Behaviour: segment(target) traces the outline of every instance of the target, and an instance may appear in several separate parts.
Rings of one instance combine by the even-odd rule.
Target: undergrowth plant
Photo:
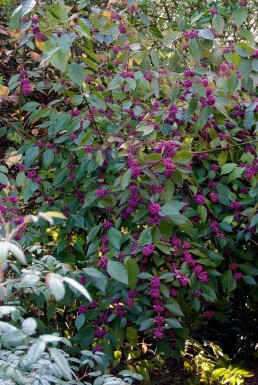
[[[68,338],[63,338],[63,330],[51,328],[47,321],[45,326],[38,312],[40,307],[34,298],[43,295],[50,305],[51,301],[55,308],[61,300],[67,295],[64,283],[68,284],[71,289],[68,295],[74,303],[80,295],[85,297],[88,301],[92,300],[87,290],[75,279],[76,273],[71,279],[71,268],[57,261],[54,257],[47,255],[41,256],[41,246],[34,246],[25,250],[32,258],[27,269],[22,268],[22,264],[26,264],[25,252],[12,239],[19,230],[19,226],[10,230],[10,224],[2,218],[2,222],[5,226],[5,237],[0,243],[0,252],[2,277],[0,285],[2,307],[0,306],[0,345],[0,376],[2,385],[28,385],[75,384],[88,385],[92,384],[99,385],[105,384],[110,385],[131,385],[134,379],[141,380],[141,376],[127,370],[119,373],[120,377],[115,377],[106,373],[109,366],[109,359],[103,352],[97,351],[93,353],[83,349],[77,358],[65,353],[61,348],[73,346]],[[25,216],[23,225],[40,220],[42,218],[46,219],[50,224],[54,224],[53,218],[66,219],[62,214],[53,211],[42,214]],[[17,264],[9,259],[9,253],[17,259]],[[49,320],[49,310],[43,317]],[[7,272],[7,276],[4,280],[4,272]]]
[[[193,385],[201,384],[212,385],[220,384],[243,385],[246,378],[254,376],[251,372],[243,368],[243,362],[239,361],[234,362],[228,355],[224,354],[222,350],[218,345],[205,341],[203,345],[193,340],[188,340],[186,343],[186,347],[183,354],[184,360],[184,366],[186,370],[192,374],[191,378],[186,381],[186,384]]]

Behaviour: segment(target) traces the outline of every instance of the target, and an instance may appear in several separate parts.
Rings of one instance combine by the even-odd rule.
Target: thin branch
[[[93,123],[94,126],[98,134],[99,138],[101,142],[102,145],[103,143],[103,139],[101,135],[100,131],[95,120],[94,115],[93,115],[88,101],[86,97],[85,98],[88,110],[91,116]]]
[[[227,146],[225,147],[220,147],[209,150],[197,151],[191,152],[194,154],[211,153],[216,152],[214,151],[219,151],[229,149],[229,148],[243,146],[247,144],[253,143],[257,143],[258,142],[258,138],[257,140],[247,141],[249,142],[244,142]]]
[[[7,125],[8,125],[13,128],[20,134],[28,137],[29,138],[33,138],[33,136],[32,136],[28,133],[22,129],[20,128],[18,128],[13,124],[6,119],[0,116],[0,120],[1,120]]]

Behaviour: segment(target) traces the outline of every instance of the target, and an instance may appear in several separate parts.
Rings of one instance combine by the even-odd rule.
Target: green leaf
[[[234,290],[237,286],[236,280],[234,280],[233,275],[231,270],[227,270],[224,274],[223,272],[222,281],[222,283],[223,289],[227,291],[228,293]]]
[[[238,64],[238,70],[244,79],[247,81],[249,77],[252,70],[252,62],[247,58],[241,58],[241,59]]]
[[[237,166],[237,164],[235,163],[226,163],[226,164],[222,166],[221,171],[221,175],[227,174],[234,170]]]
[[[191,303],[191,307],[197,312],[200,310],[201,306],[201,304],[199,300],[197,300],[199,299],[195,297],[195,299],[194,297]]]
[[[255,41],[255,38],[252,32],[249,30],[243,27],[241,27],[240,30],[241,35],[247,40],[251,42],[252,43],[256,42]]]
[[[258,223],[258,214],[257,214],[253,216],[251,220],[250,225],[252,227],[256,226]]]
[[[197,210],[203,223],[206,221],[207,217],[207,210],[205,206],[203,205],[198,205]]]
[[[107,90],[113,90],[120,87],[123,82],[124,81],[122,77],[118,76],[114,77],[108,85]]]
[[[46,50],[48,51],[44,52],[41,60],[40,65],[42,65],[51,58],[52,55],[59,50],[61,49],[59,47],[55,47],[50,50]]]
[[[125,261],[125,266],[127,270],[128,274],[128,278],[129,288],[134,290],[138,281],[138,278],[137,278],[140,273],[140,271],[139,267],[137,263],[134,259],[128,258]]]
[[[148,228],[147,228],[142,231],[138,240],[138,244],[141,246],[144,246],[148,244],[152,243],[152,237],[151,230]]]
[[[198,98],[196,97],[192,97],[189,103],[189,106],[187,110],[186,111],[185,116],[185,120],[186,122],[190,122],[192,121],[191,117],[194,113],[198,105]],[[205,95],[206,97],[206,93],[205,91]]]
[[[191,39],[191,41],[189,45],[189,51],[192,57],[198,61],[199,64],[202,57],[202,49],[198,40],[196,39]]]
[[[51,5],[48,5],[46,8],[47,10],[51,12],[51,14],[61,21],[63,22],[67,22],[68,20],[68,16],[64,6],[58,5],[59,4],[55,4]]]
[[[112,245],[115,249],[120,250],[123,238],[123,234],[119,231],[113,227],[112,227],[108,230],[108,234],[107,234],[110,245]]]
[[[253,55],[253,50],[249,45],[244,42],[238,42],[240,43],[236,43],[234,47],[237,54],[242,57],[251,57],[249,56]]]
[[[136,131],[144,133],[142,134],[144,135],[142,136],[147,135],[153,132],[154,130],[153,126],[151,125],[141,125],[140,127],[136,129]]]
[[[90,268],[91,267],[87,268],[84,268],[83,271],[84,271],[86,275],[88,275],[92,277],[98,278],[102,278],[105,277],[104,274],[99,271],[95,268]]]
[[[171,304],[166,304],[165,306],[169,311],[175,315],[180,317],[183,316],[184,316],[184,314],[179,306],[178,306]]]
[[[42,160],[43,164],[47,169],[53,161],[54,159],[54,154],[52,150],[51,149],[47,149],[42,155]]]
[[[88,291],[79,283],[73,279],[68,277],[63,277],[63,281],[68,283],[71,286],[77,290],[87,299],[91,302],[92,300],[90,295]]]
[[[246,276],[243,276],[243,280],[246,284],[251,285],[257,285],[257,283],[253,277],[248,275],[244,275]]]
[[[182,36],[182,32],[178,31],[172,31],[168,32],[164,37],[163,40],[163,44],[166,45],[167,45],[173,42]]]
[[[53,185],[54,187],[64,182],[68,174],[68,172],[67,168],[63,169],[62,169],[58,172],[55,175],[53,182]]]
[[[163,36],[161,32],[156,26],[152,25],[151,25],[149,29],[150,32],[154,38],[161,39],[163,38]],[[150,24],[149,20],[148,21]]]
[[[22,3],[22,14],[23,16],[31,12],[36,5],[36,0],[27,0]]]
[[[99,224],[99,225],[92,227],[88,234],[87,239],[87,243],[91,242],[96,236],[102,227],[102,224]]]
[[[150,24],[150,22],[147,15],[143,13],[140,13],[138,14],[144,25],[149,26]],[[151,26],[150,29],[152,28]],[[150,32],[152,32],[151,30]]]
[[[199,32],[199,36],[206,40],[214,40],[214,35],[210,30],[204,29],[200,29]]]
[[[238,85],[239,80],[236,73],[233,73],[231,77],[229,79],[228,83],[228,87],[230,95],[232,95],[235,91]]]
[[[162,207],[161,212],[164,216],[169,215],[173,216],[180,215],[180,211],[186,204],[186,203],[174,200],[174,201],[169,202],[165,203]]]
[[[67,72],[68,76],[71,80],[71,81],[80,86],[84,81],[86,76],[86,73],[82,66],[78,64],[73,62],[73,63],[68,65],[68,70]]]
[[[92,277],[96,287],[100,290],[105,293],[105,291],[107,283],[107,277],[101,272],[94,268],[85,268],[82,270],[86,273],[85,274],[90,276],[91,277]]]
[[[70,381],[71,379],[72,381],[72,372],[71,370],[68,362],[64,355],[59,349],[51,347],[51,348],[48,349],[51,356],[54,360],[65,379]]]
[[[143,331],[149,329],[151,326],[152,328],[153,323],[153,319],[151,318],[149,319],[145,319],[145,320],[141,322],[139,331]]]
[[[0,184],[7,185],[8,183],[8,179],[6,175],[4,173],[0,172]]]
[[[193,87],[195,91],[195,93],[196,93],[200,96],[204,98],[206,98],[206,89],[202,84],[198,83],[193,83]]]
[[[203,297],[206,301],[210,301],[213,302],[217,299],[216,293],[214,289],[214,288],[207,284],[202,284]]]
[[[107,271],[111,277],[115,280],[124,284],[128,285],[128,273],[126,269],[123,264],[117,261],[115,261],[109,260],[108,263],[107,267]]]
[[[157,54],[153,49],[150,53],[151,60],[154,68],[157,69],[160,67],[160,63],[159,58]]]
[[[120,179],[120,183],[122,190],[125,190],[128,185],[130,184],[131,180],[131,170],[129,169],[127,170],[122,174]]]
[[[183,328],[180,322],[176,319],[170,318],[166,318],[165,320],[169,326],[170,326],[177,329],[179,328]]]
[[[248,14],[246,8],[244,7],[239,7],[234,11],[232,15],[234,23],[238,28],[244,23],[246,19]]]
[[[89,39],[91,38],[90,35],[90,29],[86,23],[88,21],[84,20],[86,19],[80,18],[78,19],[78,23],[81,29],[79,30],[83,32],[83,36],[84,36]],[[94,53],[89,50],[85,51],[94,58],[94,60],[98,61],[97,57]]]
[[[173,162],[180,164],[189,164],[191,160],[193,157],[193,155],[190,150],[186,151],[187,150],[179,150],[176,154],[172,159]]]
[[[214,16],[213,14],[212,22],[212,26],[216,32],[219,32],[217,33],[222,34],[224,30],[225,22],[221,15],[215,14]]]
[[[95,157],[96,161],[96,163],[100,166],[102,166],[104,162],[104,158],[102,152],[103,151],[98,150],[96,153]]]
[[[238,178],[242,175],[245,170],[245,168],[243,167],[236,167],[230,174],[228,179],[228,183],[229,183],[234,180]]]
[[[249,263],[243,263],[245,264],[240,264],[239,267],[242,272],[246,275],[257,276],[258,274],[258,268],[257,268],[251,264]]]
[[[84,324],[85,322],[85,316],[84,314],[80,314],[76,317],[75,324],[75,325],[78,331]]]
[[[210,116],[211,112],[211,109],[208,105],[201,109],[196,125],[199,130],[203,129],[207,122]]]
[[[25,156],[24,160],[26,167],[27,167],[31,166],[34,162],[34,161],[38,156],[40,152],[39,148],[36,146],[34,146],[30,148],[25,152]]]
[[[62,72],[64,72],[67,66],[70,55],[70,49],[64,51],[59,49],[53,54],[52,54],[50,58],[48,59],[51,64],[56,68]]]
[[[156,98],[159,98],[159,94],[160,90],[159,83],[157,80],[158,79],[153,79],[151,83],[152,85],[153,92]],[[151,133],[153,131],[152,129]]]

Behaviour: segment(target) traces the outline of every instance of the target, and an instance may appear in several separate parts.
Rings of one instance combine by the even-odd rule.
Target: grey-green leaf
[[[62,276],[55,274],[51,273],[47,275],[47,277],[46,281],[52,294],[58,302],[60,300],[64,297],[65,293],[65,289],[63,281],[63,277],[60,277]]]
[[[58,349],[51,347],[49,350],[50,354],[54,360],[61,372],[64,377],[65,378],[70,381],[71,379],[72,381],[72,374],[71,369],[67,360],[62,352]]]
[[[244,23],[247,17],[247,11],[245,7],[239,7],[234,11],[232,15],[234,23],[238,28]]]
[[[26,362],[27,366],[31,366],[32,365],[38,361],[42,354],[45,350],[46,346],[46,344],[44,341],[40,340],[36,340],[36,342],[31,345],[27,353],[26,358]]]
[[[117,281],[123,283],[127,285],[128,283],[128,273],[126,269],[123,264],[117,261],[115,261],[109,260],[108,263],[107,267],[107,271],[112,278]]]

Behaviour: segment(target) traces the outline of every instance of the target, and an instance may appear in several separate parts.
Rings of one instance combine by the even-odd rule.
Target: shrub
[[[94,301],[89,304],[83,300],[75,306],[68,294],[63,303],[66,314],[74,314],[76,318],[65,316],[64,333],[69,335],[75,349],[101,349],[115,366],[138,372],[148,379],[147,371],[155,366],[155,357],[146,359],[139,343],[151,343],[159,355],[179,358],[187,338],[214,322],[230,323],[237,299],[241,295],[249,306],[257,307],[257,285],[256,237],[258,219],[257,196],[256,120],[257,116],[257,53],[253,31],[246,28],[252,17],[252,3],[207,8],[198,13],[193,8],[190,17],[180,6],[175,15],[162,24],[161,18],[153,25],[153,15],[148,16],[145,3],[131,1],[102,9],[91,7],[91,2],[81,2],[70,7],[60,3],[40,5],[31,0],[16,10],[11,18],[9,31],[17,48],[9,64],[14,71],[2,87],[2,126],[0,134],[6,142],[5,163],[1,166],[0,181],[3,187],[1,194],[3,217],[11,223],[21,223],[16,238],[23,247],[39,242],[58,260],[75,268],[82,284],[91,294]],[[40,221],[35,229],[23,230],[21,214],[30,207],[35,212],[62,211],[68,218],[65,224],[57,218],[56,227]],[[41,301],[48,306],[44,297]]]

